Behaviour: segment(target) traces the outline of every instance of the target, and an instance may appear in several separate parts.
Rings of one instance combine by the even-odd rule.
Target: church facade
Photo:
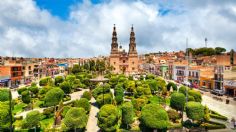
[[[138,73],[138,54],[136,48],[135,35],[133,25],[131,28],[130,38],[128,54],[124,49],[123,51],[122,46],[119,46],[117,40],[118,40],[117,35],[116,28],[114,24],[112,36],[111,50],[109,59],[110,65],[113,69],[113,73],[118,73],[133,74]]]

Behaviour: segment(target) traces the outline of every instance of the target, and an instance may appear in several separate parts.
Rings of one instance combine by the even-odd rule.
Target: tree
[[[187,103],[186,106],[186,111],[187,117],[193,120],[200,120],[204,118],[204,107],[200,104],[202,103],[196,102],[191,101]]]
[[[136,89],[135,93],[135,97],[139,97],[143,95],[151,95],[151,90],[148,84],[142,84],[142,86],[138,86]]]
[[[103,93],[109,93],[110,91],[110,86],[109,85],[105,86],[107,84],[100,86],[98,86],[94,89],[92,90],[92,94],[94,98],[95,98],[99,97],[97,96]]]
[[[31,128],[39,126],[41,117],[41,113],[40,115],[39,111],[32,111],[28,113],[27,113],[26,117],[23,121],[22,126],[24,128],[32,129]]]
[[[160,90],[166,90],[165,87],[166,89],[166,84],[165,80],[159,77],[156,78],[157,82],[159,91]]]
[[[66,130],[69,130],[74,129],[76,131],[77,128],[81,129],[85,128],[87,123],[88,117],[86,114],[86,111],[82,108],[71,108],[66,114],[64,120],[63,119],[63,124]]]
[[[28,89],[26,88],[28,87],[25,87],[17,89],[18,94],[21,95],[22,92]]]
[[[201,93],[198,91],[193,90],[189,90],[188,92],[189,96],[193,96],[195,101],[197,102],[201,102],[202,100]]]
[[[173,91],[177,91],[177,87],[175,83],[171,82],[169,82],[167,86],[167,89],[169,92],[172,87]]]
[[[60,88],[54,88],[50,90],[46,93],[44,100],[44,101],[45,106],[54,106],[58,104],[59,104],[59,102],[63,99],[64,95],[63,89],[62,91]]]
[[[81,98],[80,100],[75,100],[74,105],[75,107],[84,108],[87,113],[90,111],[90,105],[89,101],[85,98]]]
[[[30,86],[28,89],[30,92],[37,96],[38,92],[39,92],[39,88],[36,86]]]
[[[127,102],[123,104],[122,107],[122,123],[126,124],[127,125],[127,129],[128,129],[128,125],[132,123],[134,120],[133,121],[134,115],[134,111],[133,106],[131,102]]]
[[[121,84],[120,83],[116,85],[114,93],[116,102],[117,104],[121,104],[123,101],[124,93],[124,89],[123,89]]]
[[[72,87],[70,83],[66,81],[64,81],[64,82],[60,84],[60,88],[64,91],[65,94],[70,94],[71,92]]]
[[[146,81],[150,88],[152,93],[153,93],[158,90],[158,84],[156,80],[152,79],[150,79],[146,80]]]
[[[76,63],[73,67],[71,72],[74,74],[78,73],[82,71],[81,67],[77,64]]]
[[[105,104],[112,104],[113,100],[112,94],[110,93],[106,93],[108,94],[100,94],[96,99],[96,101],[99,106],[100,107],[104,105]]]
[[[133,93],[135,89],[135,81],[133,81],[127,80],[124,85],[125,85],[126,91],[131,92]]]
[[[114,105],[109,104],[105,104],[107,105],[102,106],[98,114],[98,125],[102,131],[115,131],[117,127],[119,118],[119,113],[117,109]]]
[[[139,111],[141,110],[143,106],[144,106],[148,103],[148,99],[145,97],[141,97],[139,98],[133,98],[131,101],[135,109]]]
[[[90,100],[92,96],[91,93],[92,92],[86,91],[85,91],[82,96],[81,98],[87,98],[85,99]]]
[[[25,91],[24,91],[21,93],[22,97],[21,97],[23,102],[27,104],[30,103],[31,99],[30,95],[28,90],[27,90]]]
[[[9,89],[0,89],[0,101],[4,102],[5,101],[9,101]]]
[[[75,80],[76,80],[76,76],[74,75],[67,75],[65,81],[69,82],[71,85],[72,86],[73,85]]]
[[[53,81],[52,81],[51,77],[47,77],[40,79],[39,84],[40,86],[44,86],[48,85],[52,86]]]
[[[226,49],[221,47],[216,47],[215,49],[215,53],[218,55],[223,54],[221,53],[226,52]]]
[[[55,79],[55,85],[58,86],[60,86],[58,85],[64,81],[64,80],[63,76],[56,76]]]
[[[119,78],[116,76],[112,76],[109,81],[109,83],[111,86],[111,88],[115,88],[116,84],[117,85]]]
[[[10,114],[9,107],[9,103],[8,101],[2,102],[0,100],[0,129],[1,127],[4,131],[6,128],[6,130],[10,127],[10,123],[12,115]]]
[[[233,65],[234,64],[234,60],[235,58],[234,57],[235,51],[232,49],[231,48],[230,55],[230,64]]]
[[[185,101],[186,103],[185,96],[185,95],[181,93],[173,93],[171,96],[170,102],[170,106],[175,109],[179,111],[182,111],[184,109]]]
[[[164,108],[163,108],[160,106],[156,104],[148,104],[144,106],[141,112],[141,120],[144,125],[149,128],[156,129],[160,129],[162,130],[167,128],[169,120],[168,115]]]
[[[186,95],[186,93],[188,90],[189,89],[185,86],[181,86],[179,89],[179,93],[184,93],[182,94]]]

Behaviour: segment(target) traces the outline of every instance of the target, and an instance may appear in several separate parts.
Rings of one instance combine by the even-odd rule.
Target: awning
[[[4,83],[9,81],[10,80],[10,76],[0,76],[0,83]]]

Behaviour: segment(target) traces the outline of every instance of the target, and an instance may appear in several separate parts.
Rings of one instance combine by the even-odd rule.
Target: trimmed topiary
[[[91,107],[89,102],[86,98],[82,98],[79,100],[75,100],[74,102],[74,106],[77,107],[84,108],[87,113],[90,111],[90,107]]]
[[[87,98],[85,99],[90,100],[92,96],[91,92],[87,91],[85,91],[82,96],[81,98]]]
[[[187,117],[193,120],[200,120],[204,118],[204,106],[202,106],[202,104],[198,102],[196,102],[190,101],[192,102],[188,102],[186,105],[186,111]]]
[[[119,113],[117,109],[114,105],[109,104],[105,104],[107,105],[102,106],[98,114],[98,126],[100,127],[101,131],[115,131],[117,129],[119,117]]]
[[[168,115],[166,111],[159,105],[155,104],[148,104],[144,106],[141,112],[141,120],[144,125],[149,128],[156,129],[166,129],[168,125],[169,121]]]
[[[184,107],[186,100],[184,94],[180,93],[173,93],[171,96],[170,102],[170,106],[175,109],[179,111],[181,111],[185,108]]]

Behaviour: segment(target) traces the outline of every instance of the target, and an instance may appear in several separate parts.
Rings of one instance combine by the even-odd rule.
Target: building
[[[113,71],[114,73],[118,73],[133,74],[138,73],[138,62],[139,64],[138,54],[136,48],[135,35],[133,25],[131,28],[130,38],[129,49],[128,54],[124,49],[123,51],[122,46],[118,46],[116,28],[114,24],[114,26],[112,36],[111,50],[110,55],[109,61],[110,65],[111,66],[113,67]]]
[[[23,75],[22,66],[18,65],[13,65],[15,66],[0,66],[0,76],[2,84],[0,84],[6,87],[11,87],[20,86],[18,85],[22,84],[23,80]]]

